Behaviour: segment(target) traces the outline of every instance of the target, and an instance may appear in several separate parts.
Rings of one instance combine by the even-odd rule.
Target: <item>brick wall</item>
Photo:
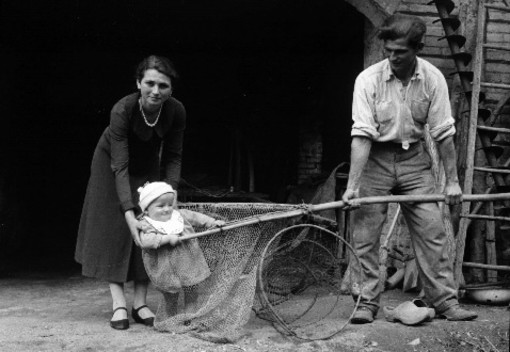
[[[298,170],[297,183],[300,184],[304,182],[314,175],[319,175],[322,171],[323,147],[321,132],[314,130],[302,130],[299,137],[300,141],[298,165]]]

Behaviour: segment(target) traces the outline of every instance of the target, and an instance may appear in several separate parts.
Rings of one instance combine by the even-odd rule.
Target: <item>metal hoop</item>
[[[278,240],[287,232],[296,229],[313,228],[331,235],[344,244],[351,254],[351,258],[354,258],[357,266],[361,269],[361,265],[359,259],[351,245],[341,237],[335,233],[325,228],[312,224],[298,224],[286,228],[275,234],[267,244],[262,252],[258,268],[257,277],[259,288],[258,292],[262,305],[267,309],[271,316],[272,322],[278,324],[278,326],[290,335],[303,340],[311,341],[328,339],[337,334],[345,328],[352,318],[358,307],[362,296],[358,295],[353,311],[345,323],[338,329],[332,333],[317,337],[302,336],[295,331],[281,316],[276,310],[271,302],[265,289],[263,272],[266,257],[272,256],[284,247],[284,245],[271,249]],[[314,241],[303,238],[298,245],[304,242],[313,242],[314,245],[318,246],[332,256],[332,253],[322,245]],[[321,320],[330,315],[338,303],[339,295],[337,295],[336,301],[332,308]],[[317,301],[316,296],[311,306],[302,314],[291,323],[298,319],[308,312]],[[316,276],[303,264],[309,273]],[[359,286],[362,290],[362,282],[358,282]]]

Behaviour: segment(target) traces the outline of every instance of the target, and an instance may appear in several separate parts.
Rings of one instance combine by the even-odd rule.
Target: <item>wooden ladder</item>
[[[484,58],[488,50],[503,52],[510,52],[510,45],[499,45],[487,43],[487,26],[490,19],[490,11],[496,11],[510,13],[510,6],[488,4],[485,0],[479,0],[477,22],[476,46],[474,58],[470,71],[467,67],[473,58],[469,53],[461,51],[466,41],[465,37],[456,33],[461,21],[449,15],[456,5],[450,0],[435,0],[429,3],[435,4],[446,35],[442,39],[447,39],[454,60],[463,90],[469,105],[469,121],[467,134],[466,161],[463,189],[464,194],[472,194],[474,172],[481,172],[490,173],[497,190],[509,189],[504,174],[510,174],[510,163],[500,164],[498,159],[502,154],[504,148],[510,148],[509,137],[496,142],[495,137],[499,134],[506,134],[510,137],[510,128],[494,127],[503,108],[510,99],[510,84],[495,82],[483,81],[485,68]],[[472,267],[484,269],[488,269],[488,280],[493,281],[497,280],[496,270],[510,271],[510,266],[497,265],[495,245],[496,222],[502,222],[510,225],[510,216],[495,216],[495,206],[491,202],[487,207],[487,214],[483,215],[477,213],[482,209],[482,202],[472,205],[465,201],[462,205],[460,222],[456,240],[455,279],[460,282],[462,275],[462,267]],[[467,230],[473,220],[487,220],[486,240],[487,264],[463,262]],[[493,110],[486,108],[484,103],[488,93],[481,91],[482,87],[487,89],[489,95],[494,90],[505,90],[506,92]],[[475,154],[477,146],[477,138],[485,154],[489,167],[475,165]],[[499,206],[502,210],[510,208],[508,202]],[[492,187],[486,190],[486,194],[493,191]]]

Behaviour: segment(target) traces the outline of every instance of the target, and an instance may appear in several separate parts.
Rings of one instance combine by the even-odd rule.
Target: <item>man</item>
[[[446,177],[445,195],[447,204],[459,204],[462,195],[457,176],[455,150],[453,140],[455,129],[449,101],[447,84],[441,72],[429,62],[417,57],[423,46],[422,40],[426,30],[425,22],[415,16],[394,15],[387,19],[380,30],[378,38],[383,40],[386,59],[366,69],[357,77],[353,94],[351,162],[348,184],[342,200],[348,204],[353,198],[393,194],[418,195],[435,193],[434,179],[431,173],[431,160],[423,145],[424,126],[428,124],[432,138],[436,141],[444,166]],[[452,267],[447,256],[446,246],[447,238],[443,225],[439,208],[436,203],[402,203],[401,208],[409,228],[416,257],[419,275],[428,302],[435,308],[437,315],[452,320],[471,320],[477,317],[476,313],[462,309],[458,303]],[[361,262],[362,272],[354,272],[363,281],[363,288],[353,287],[354,299],[361,295],[360,304],[352,319],[352,323],[371,323],[378,312],[381,289],[378,284],[380,235],[387,211],[387,204],[365,205],[353,212],[353,243]]]

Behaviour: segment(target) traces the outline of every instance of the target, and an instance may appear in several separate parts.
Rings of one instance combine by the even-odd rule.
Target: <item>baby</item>
[[[179,238],[184,235],[194,234],[193,226],[197,226],[209,228],[216,226],[223,226],[225,222],[197,212],[183,209],[177,210],[177,195],[175,190],[168,184],[164,182],[152,182],[138,189],[140,196],[139,205],[143,213],[139,218],[141,225],[140,241],[143,251],[143,259],[146,270],[154,286],[162,292],[171,293],[178,292],[181,288],[193,286],[203,281],[210,275],[210,271],[197,239],[192,239],[181,242]]]

